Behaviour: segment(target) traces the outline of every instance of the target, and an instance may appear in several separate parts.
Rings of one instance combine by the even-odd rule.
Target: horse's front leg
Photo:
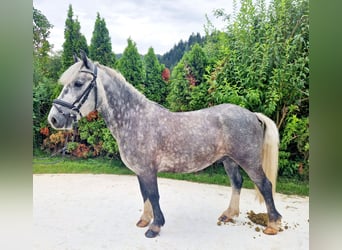
[[[146,237],[151,238],[155,237],[159,234],[161,226],[165,225],[165,220],[159,204],[159,195],[157,181],[157,177],[156,173],[151,173],[147,174],[139,175],[138,178],[141,190],[144,200],[144,212],[141,219],[145,220],[147,218],[146,223],[154,217],[153,223],[149,227],[145,234]],[[152,208],[152,217],[150,211],[150,204]],[[145,224],[145,221],[140,224]]]
[[[153,212],[151,203],[149,199],[148,198],[147,193],[143,184],[142,185],[141,177],[140,179],[138,175],[138,179],[141,193],[143,198],[144,206],[143,213],[139,221],[138,221],[136,225],[139,227],[144,227],[148,226],[153,218]]]

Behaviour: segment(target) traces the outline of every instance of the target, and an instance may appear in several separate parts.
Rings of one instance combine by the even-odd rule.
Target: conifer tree
[[[191,97],[189,81],[186,77],[185,66],[185,61],[183,57],[180,61],[174,68],[171,75],[171,82],[169,86],[169,93],[167,97],[167,100],[168,108],[172,110],[173,111],[186,111],[190,110],[189,107],[189,101]]]
[[[189,110],[202,108],[207,105],[206,100],[207,91],[208,85],[207,85],[204,77],[205,75],[205,70],[208,64],[208,60],[203,50],[199,44],[195,44],[190,51],[184,54],[181,60],[175,67],[172,73],[172,77],[169,94],[167,98],[169,107],[174,111],[185,111]]]
[[[78,20],[73,18],[73,11],[71,3],[69,6],[66,22],[65,20],[65,25],[64,36],[65,40],[63,44],[62,63],[62,71],[64,71],[70,66],[74,63],[73,58],[74,53],[78,54],[80,50],[84,50],[87,54],[88,52],[88,48],[85,36],[81,34],[80,29],[80,24]]]
[[[198,43],[194,44],[191,50],[187,55],[185,58],[187,70],[188,75],[192,77],[194,82],[189,83],[192,85],[198,86],[199,85],[205,81],[204,79],[205,69],[208,63],[208,60],[203,50],[200,45]]]
[[[110,39],[108,28],[107,30],[106,24],[104,18],[101,18],[99,13],[97,13],[97,17],[95,23],[94,30],[92,35],[91,42],[89,50],[89,56],[92,60],[97,61],[102,64],[111,67],[113,67],[115,63],[115,56],[112,50],[111,37]]]
[[[166,93],[166,85],[162,78],[162,74],[161,74],[164,68],[159,62],[157,57],[154,52],[154,48],[150,47],[147,54],[144,58],[145,74],[146,72],[145,81],[145,95],[150,99],[160,104],[164,104],[165,103]]]
[[[81,27],[80,25],[80,21],[79,23],[78,18],[76,18],[75,23],[75,45],[74,45],[76,53],[79,54],[80,50],[82,50],[88,54],[89,52],[89,50],[85,36],[80,32]]]
[[[144,88],[143,83],[144,82],[143,63],[140,54],[139,54],[137,49],[136,44],[131,38],[128,38],[127,43],[128,41],[128,44],[124,51],[122,56],[118,62],[117,66],[119,71],[122,73],[126,80],[134,86],[139,90],[143,92],[144,92]]]

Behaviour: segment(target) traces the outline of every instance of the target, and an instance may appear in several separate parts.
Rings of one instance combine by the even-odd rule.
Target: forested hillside
[[[160,62],[166,66],[167,68],[171,69],[180,61],[183,56],[185,52],[189,51],[193,45],[197,43],[202,45],[204,42],[205,38],[203,37],[198,33],[196,34],[192,33],[187,41],[182,40],[175,44],[173,48],[169,51],[163,55],[159,57]]]
[[[59,53],[51,53],[51,46],[47,40],[52,25],[40,11],[33,8],[33,44],[34,66],[33,115],[34,147],[51,152],[57,152],[63,147],[67,137],[72,132],[59,132],[52,130],[47,123],[46,117],[52,102],[62,87],[57,84],[59,75],[72,63],[72,54],[81,48],[88,52],[90,58],[120,71],[130,83],[149,98],[174,111],[183,111],[194,110],[224,103],[233,103],[247,108],[254,112],[262,112],[274,120],[279,128],[280,140],[279,174],[286,177],[308,180],[309,175],[309,39],[308,0],[272,0],[267,6],[264,0],[240,0],[241,8],[230,14],[220,9],[215,10],[216,16],[226,22],[226,30],[218,30],[208,21],[204,38],[199,34],[191,34],[188,41],[180,41],[167,53],[158,57],[151,46],[146,55],[140,55],[135,42],[131,38],[127,38],[127,47],[121,56],[117,58],[111,48],[110,32],[107,30],[105,21],[98,12],[90,45],[88,45],[80,32],[80,22],[74,17],[71,4],[66,17],[63,50]],[[67,144],[67,153],[79,157],[92,157],[101,156],[118,157],[118,150],[115,141],[106,127],[99,113],[93,112],[79,122],[79,130],[74,136],[74,142]]]

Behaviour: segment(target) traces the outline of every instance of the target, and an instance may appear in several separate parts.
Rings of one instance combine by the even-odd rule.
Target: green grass
[[[134,173],[124,166],[122,162],[118,160],[102,159],[76,159],[57,157],[33,157],[33,174],[43,174],[50,173],[48,174],[59,173],[81,173],[104,174],[123,174],[127,175],[129,174],[133,175]]]
[[[50,157],[42,155],[33,156],[33,174],[40,174],[65,173],[81,173],[104,174],[133,175],[135,174],[124,166],[124,165],[120,160],[114,159],[74,159],[67,157]],[[187,174],[185,173],[159,173],[158,176],[164,178],[183,180],[194,182],[230,186],[229,178],[227,176],[222,166],[217,164],[212,167],[210,167],[203,171],[196,173]],[[277,183],[277,192],[294,195],[307,196],[309,195],[309,183],[300,181],[295,179],[288,179],[279,177]],[[242,170],[244,179],[243,188],[254,188],[254,184]]]

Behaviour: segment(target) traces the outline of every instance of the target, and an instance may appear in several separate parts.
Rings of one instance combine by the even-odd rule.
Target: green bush
[[[41,133],[41,129],[49,127],[47,119],[48,113],[52,105],[52,101],[56,98],[61,89],[61,86],[46,78],[42,78],[33,88],[33,146],[38,147],[42,144],[44,137]]]
[[[101,155],[106,156],[113,157],[119,155],[118,146],[116,142],[111,133],[107,127],[101,115],[96,112],[91,112],[88,116],[81,119],[78,123],[79,128],[78,129],[79,133],[80,141],[85,143],[90,146],[90,151],[93,152],[93,156]]]

